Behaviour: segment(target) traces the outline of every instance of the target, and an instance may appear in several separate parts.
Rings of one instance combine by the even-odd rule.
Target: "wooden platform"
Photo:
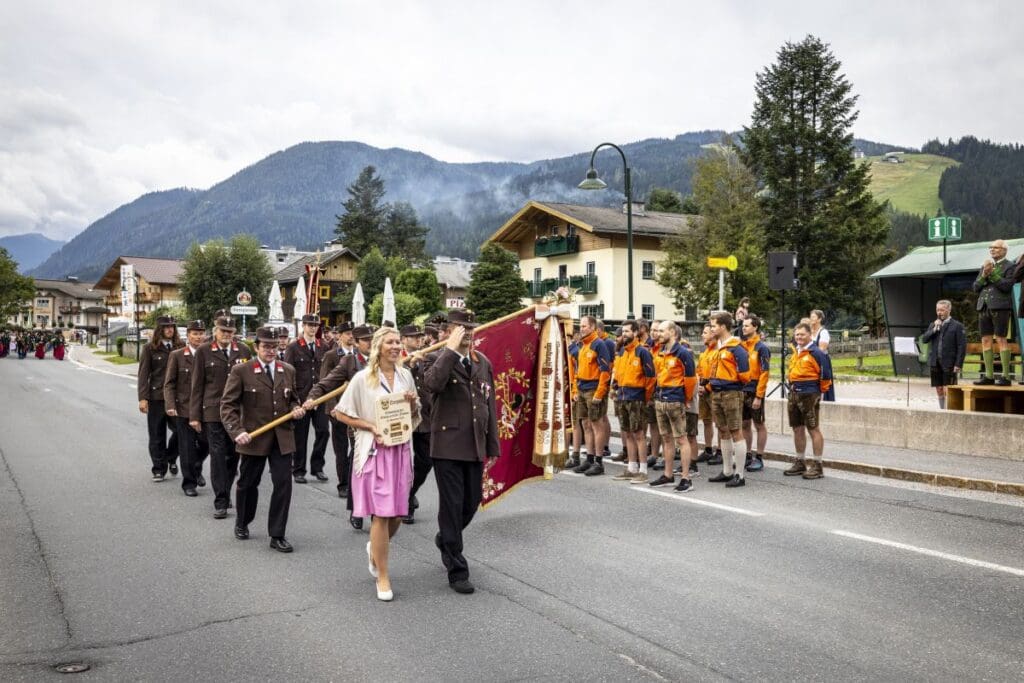
[[[963,384],[947,386],[947,409],[969,412],[987,412],[1009,414],[1024,415],[1024,385],[1016,384],[1006,387],[988,385],[984,386],[978,386],[971,384]]]

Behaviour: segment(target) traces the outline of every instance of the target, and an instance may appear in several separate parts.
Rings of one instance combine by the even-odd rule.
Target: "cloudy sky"
[[[447,1],[159,2],[82,2],[8,2],[0,15],[0,235],[36,232],[66,240],[98,218],[145,192],[182,186],[205,188],[275,151],[306,140],[356,140],[377,146],[415,149],[447,161],[533,160],[586,151],[602,140],[625,142],[711,128],[737,129],[749,120],[755,74],[772,62],[778,47],[811,33],[830,43],[860,99],[859,137],[908,146],[968,134],[1004,142],[1022,142],[1019,114],[1024,96],[1024,13],[1017,2],[799,2],[561,1],[500,3]]]

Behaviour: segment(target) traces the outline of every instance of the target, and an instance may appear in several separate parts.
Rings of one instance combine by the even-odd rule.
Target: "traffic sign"
[[[236,300],[239,305],[246,306],[250,306],[252,299],[252,295],[245,290],[243,290],[237,294]]]
[[[258,314],[258,306],[247,306],[238,305],[230,307],[230,314],[237,315],[249,316]]]
[[[962,221],[960,217],[941,216],[928,219],[928,237],[929,241],[960,240],[962,237]]]
[[[734,255],[731,255],[727,257],[707,257],[707,264],[709,268],[726,269],[730,271],[735,271],[738,266],[738,261]]]

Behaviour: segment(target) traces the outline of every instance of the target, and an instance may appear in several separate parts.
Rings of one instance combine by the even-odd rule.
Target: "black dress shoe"
[[[294,482],[299,484],[303,484],[307,483],[307,480],[305,476],[301,475],[297,475],[293,477]]]
[[[228,513],[226,508],[216,508],[213,517],[216,519],[223,519],[227,517]]]
[[[358,530],[363,530],[363,518],[354,516],[350,514],[349,522],[353,529]]]
[[[449,583],[451,589],[460,594],[471,594],[475,592],[475,588],[471,582],[467,579],[451,582]]]
[[[312,474],[317,480],[321,482],[326,482],[330,479],[322,472],[316,472]]]
[[[176,476],[178,473],[178,467],[176,463],[173,463],[169,464],[169,472],[171,476]]]
[[[718,483],[731,481],[733,475],[726,475],[723,471],[717,475],[708,479],[709,482]]]
[[[973,384],[979,386],[986,386],[995,384],[995,380],[986,376],[982,376],[979,380],[974,381]]]
[[[739,476],[739,474],[735,474],[730,480],[725,483],[725,487],[740,487],[745,486],[745,479]]]
[[[283,553],[289,553],[293,552],[293,546],[283,537],[278,537],[276,538],[272,538],[270,542],[270,547],[273,549]]]
[[[236,526],[234,529],[234,534],[235,538],[241,540],[245,540],[249,538],[249,531],[247,526]]]
[[[202,474],[198,474],[200,475],[197,475],[197,485],[200,487],[205,487],[206,485],[206,481]]]
[[[402,522],[405,524],[414,524],[415,522],[414,514],[411,512],[402,518]]]
[[[338,492],[338,497],[344,499],[349,497],[349,491],[348,487],[339,486],[337,490]]]
[[[184,495],[185,495],[189,497],[195,497],[198,495],[196,490],[194,489],[196,488],[186,488],[188,489],[184,489]]]
[[[411,502],[410,509],[415,510],[419,508],[419,503],[417,498],[414,494],[411,498]]]

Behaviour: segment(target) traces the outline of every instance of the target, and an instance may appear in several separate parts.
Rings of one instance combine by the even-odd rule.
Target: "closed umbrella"
[[[397,324],[397,317],[395,305],[395,299],[393,289],[391,283],[390,278],[386,278],[383,296],[383,315],[382,324],[389,321],[394,324]]]
[[[271,287],[268,300],[269,316],[269,321],[280,322],[284,321],[282,306],[282,299],[278,281],[274,280]]]
[[[306,312],[307,303],[306,292],[306,286],[304,276],[299,275],[296,287],[295,306],[293,312],[293,319],[300,319]]]
[[[361,283],[357,283],[355,293],[352,302],[352,322],[354,326],[365,325],[365,302],[364,295],[362,290]]]

